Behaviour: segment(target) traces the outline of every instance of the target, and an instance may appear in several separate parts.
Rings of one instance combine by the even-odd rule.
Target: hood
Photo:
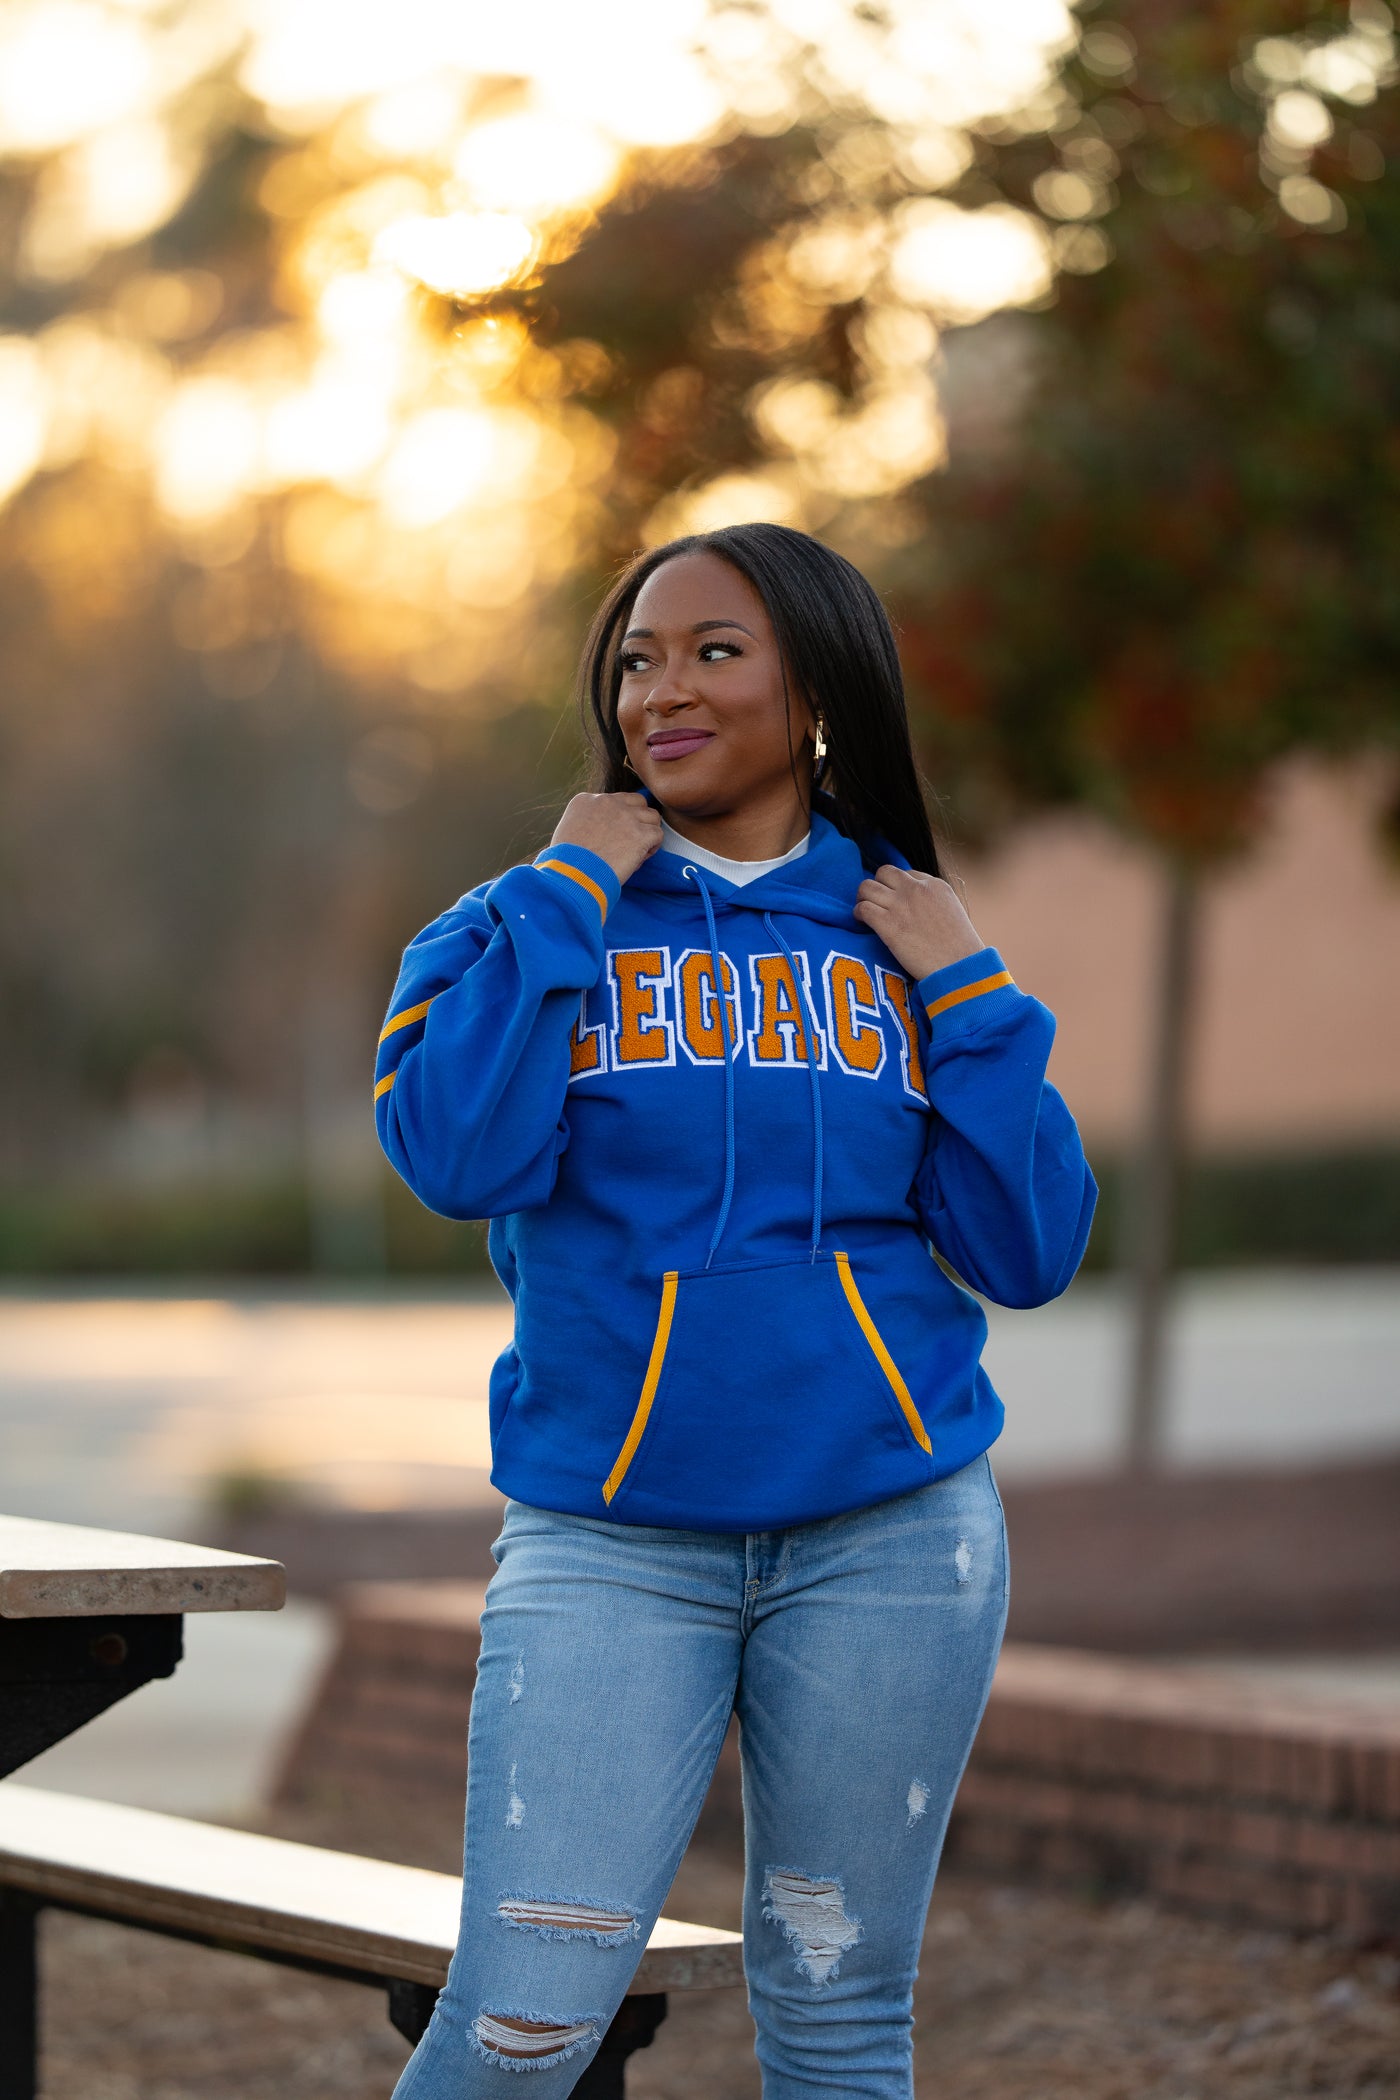
[[[783,867],[740,887],[706,868],[703,881],[717,911],[741,910],[792,915],[847,931],[861,930],[852,913],[860,883],[881,864],[908,867],[905,857],[880,836],[873,837],[865,852],[837,826],[832,800],[820,792],[814,797],[809,852]],[[641,865],[627,882],[626,889],[674,902],[681,916],[699,915],[703,907],[694,881],[684,873],[688,864],[681,856],[662,849]],[[644,790],[652,807],[660,807],[656,797]]]

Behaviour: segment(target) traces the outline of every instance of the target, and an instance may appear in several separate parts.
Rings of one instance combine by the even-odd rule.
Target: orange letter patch
[[[917,1025],[911,1006],[908,981],[897,972],[881,972],[881,988],[886,1002],[898,1023],[903,1079],[906,1090],[920,1100],[927,1101],[927,1091],[921,1060]]]
[[[692,1063],[722,1062],[725,1047],[714,980],[714,962],[709,950],[692,949],[685,952],[676,967],[675,978],[681,1044]],[[724,982],[727,1027],[730,1044],[738,1042],[743,1026],[738,1011],[737,978],[733,962],[727,955],[720,954],[719,963]]]
[[[600,1073],[606,1069],[605,1030],[602,1022],[590,1028],[586,1024],[586,993],[580,996],[579,1011],[570,1034],[570,1081],[592,1073]]]
[[[876,987],[871,971],[860,960],[835,952],[828,957],[824,973],[828,1022],[838,1063],[849,1073],[875,1078],[884,1067],[886,1048]]]
[[[800,1066],[807,1062],[806,1025],[807,1001],[801,1001],[785,955],[752,955],[750,968],[755,1004],[755,1025],[748,1035],[749,1060],[755,1066]],[[805,952],[794,951],[804,988],[810,997],[810,974]],[[816,1065],[825,1069],[827,1051],[823,1034],[816,1029]]]
[[[608,964],[612,987],[614,1020],[612,1032],[613,1068],[629,1065],[675,1065],[674,1028],[665,1015],[664,993],[671,980],[670,953],[666,948],[609,952]]]

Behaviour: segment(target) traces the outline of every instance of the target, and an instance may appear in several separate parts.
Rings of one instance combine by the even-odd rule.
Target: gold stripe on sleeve
[[[537,868],[549,870],[565,876],[588,891],[597,903],[604,921],[608,911],[608,898],[602,887],[583,871],[570,864],[551,859],[534,862]]]
[[[429,998],[390,1017],[383,1028],[379,1040],[381,1044],[399,1030],[412,1024],[426,1015],[433,1001]]]
[[[953,1007],[993,990],[1015,984],[1009,971],[1003,970],[997,973],[946,994],[929,1004],[926,1009],[930,1021]]]
[[[389,1092],[392,1087],[397,1071],[389,1073],[375,1085],[373,1098],[376,1102]]]

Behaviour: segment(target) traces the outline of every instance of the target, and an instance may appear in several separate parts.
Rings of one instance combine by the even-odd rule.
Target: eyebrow
[[[722,628],[736,628],[747,635],[752,639],[756,639],[751,630],[735,619],[709,619],[695,623],[689,631],[694,635]],[[654,630],[638,627],[628,629],[622,640],[634,638],[654,638]]]

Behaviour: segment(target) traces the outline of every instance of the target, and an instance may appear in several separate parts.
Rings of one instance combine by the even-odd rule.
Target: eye
[[[701,645],[699,654],[702,661],[711,661],[710,651],[718,651],[721,657],[738,657],[743,653],[740,645],[719,641],[710,641]]]
[[[620,654],[618,661],[621,672],[625,675],[634,673],[645,667],[647,659],[642,653],[634,651],[625,651]]]

